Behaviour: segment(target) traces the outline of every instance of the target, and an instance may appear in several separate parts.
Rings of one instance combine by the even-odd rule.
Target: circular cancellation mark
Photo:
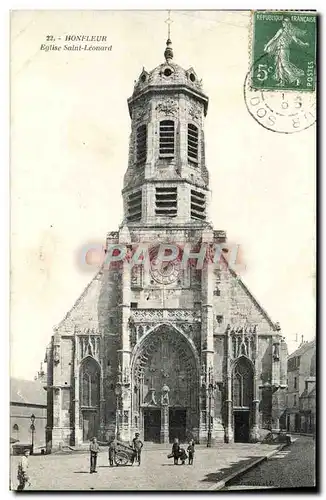
[[[290,134],[304,130],[313,125],[316,121],[316,91],[310,92],[311,91],[285,90],[283,92],[281,87],[277,90],[265,90],[255,89],[251,87],[251,75],[262,63],[266,56],[265,55],[255,61],[246,76],[244,84],[244,97],[247,108],[252,117],[263,127],[274,132]]]

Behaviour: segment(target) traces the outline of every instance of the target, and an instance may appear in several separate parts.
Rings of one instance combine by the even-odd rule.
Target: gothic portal
[[[94,436],[105,443],[112,434],[127,442],[137,430],[145,441],[169,443],[176,436],[182,441],[191,438],[205,444],[209,433],[213,442],[258,441],[264,434],[264,430],[277,429],[285,401],[287,348],[279,328],[256,301],[228,261],[226,233],[213,228],[209,218],[210,188],[205,156],[204,121],[208,108],[208,99],[194,68],[184,69],[173,61],[172,44],[168,39],[163,63],[149,72],[143,69],[136,82],[132,96],[128,100],[131,128],[128,163],[123,186],[124,217],[119,230],[108,233],[106,243],[107,260],[56,329],[47,351],[48,375],[47,392],[48,398],[47,441],[49,450],[68,445],[80,446]],[[174,257],[161,264],[159,256],[161,245],[169,245]],[[223,249],[218,266],[214,257],[218,248]]]

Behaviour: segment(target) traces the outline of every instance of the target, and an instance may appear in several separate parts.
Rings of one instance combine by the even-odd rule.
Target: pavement
[[[172,451],[170,446],[156,448],[152,446],[147,449],[145,443],[141,465],[114,467],[108,467],[108,455],[106,450],[100,451],[98,459],[97,474],[89,474],[89,453],[55,454],[29,457],[29,472],[31,480],[31,486],[26,490],[79,491],[95,490],[126,491],[130,490],[179,491],[197,491],[221,489],[235,475],[243,472],[280,450],[280,445],[239,443],[235,444],[220,444],[213,448],[207,448],[203,446],[197,446],[193,465],[173,465],[173,460],[166,457]],[[17,488],[17,464],[20,457],[11,456],[11,471],[12,490]]]
[[[316,467],[315,442],[313,438],[301,435],[295,438],[293,444],[278,451],[266,461],[262,462],[261,464],[228,482],[224,489],[229,491],[270,489],[279,488],[285,489],[302,488],[314,488],[316,484]]]

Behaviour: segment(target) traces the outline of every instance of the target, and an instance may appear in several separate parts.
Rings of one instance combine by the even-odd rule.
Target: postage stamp
[[[261,11],[255,11],[253,15],[252,62],[251,87],[255,89],[268,90],[277,90],[281,91],[288,90],[307,91],[314,92],[316,84],[316,49],[317,17],[316,13],[297,12]]]

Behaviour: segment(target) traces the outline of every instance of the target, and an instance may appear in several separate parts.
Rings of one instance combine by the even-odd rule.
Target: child
[[[189,461],[189,465],[193,465],[193,459],[195,451],[195,445],[194,440],[190,440],[187,450],[188,452]]]
[[[30,485],[30,480],[28,474],[28,457],[30,453],[28,449],[26,449],[23,456],[20,460],[18,466],[18,470],[17,477],[19,484],[17,490],[20,491],[24,490],[26,483],[29,483],[29,487]]]

